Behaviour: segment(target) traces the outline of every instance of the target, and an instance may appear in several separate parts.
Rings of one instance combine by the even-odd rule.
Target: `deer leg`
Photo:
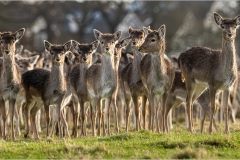
[[[47,131],[46,129],[46,135],[48,138],[49,134],[49,128],[50,118],[49,109],[49,105],[45,104],[44,103],[44,107],[46,116],[46,125],[47,123],[46,127]],[[54,123],[53,125],[55,126]]]
[[[101,108],[101,104],[100,99],[97,99],[96,103],[97,101],[96,105],[97,103],[96,107],[97,105],[97,114],[98,118],[97,116],[98,126],[97,135],[100,136],[101,134],[101,130],[100,132],[101,126],[101,121],[102,115]]]
[[[135,129],[137,132],[139,129],[139,109],[138,100],[138,96],[134,94],[132,94],[132,99],[134,104],[134,108],[136,120],[136,124]]]
[[[211,87],[209,87],[210,95],[211,112],[210,122],[209,131],[210,135],[212,132],[212,127],[214,115],[216,109],[214,108],[216,107],[215,104],[216,91],[217,90]]]
[[[25,132],[24,137],[27,138],[29,134],[30,120],[30,116],[29,118],[30,114],[30,107],[29,109],[30,105],[30,102],[26,101],[24,107],[25,122]]]
[[[166,93],[163,93],[162,98],[162,110],[161,115],[162,113],[162,117],[163,123],[162,121],[163,128],[163,132],[168,132],[169,128],[168,130],[168,126],[167,123],[168,125],[167,121],[166,108],[166,103],[168,95],[168,92],[164,92]]]
[[[149,98],[150,108],[151,106],[151,111],[150,116],[151,114],[151,121],[150,119],[151,123],[150,121],[151,126],[150,129],[153,133],[154,129],[154,125],[155,111],[154,101],[154,97],[151,93],[150,95]]]
[[[81,136],[84,136],[85,120],[85,114],[84,105],[84,101],[79,98],[80,109],[81,119]],[[78,117],[75,121],[76,125],[78,122]]]
[[[228,104],[229,90],[225,90],[224,89],[222,98],[223,102],[224,111],[225,125],[225,133],[229,133],[228,120]]]
[[[36,122],[36,120],[37,116],[36,118],[37,112],[38,112],[40,108],[39,109],[38,105],[36,105],[31,109],[30,114],[32,122],[32,125],[31,123],[34,135],[34,139],[37,140],[39,140],[39,136],[37,127]]]
[[[115,98],[113,98],[113,102],[112,105],[113,103],[112,107],[114,114],[114,125],[115,127],[114,132],[117,133],[119,132],[118,119],[118,115],[117,117],[118,113],[118,106],[116,104]],[[109,126],[110,128],[110,125]]]
[[[126,99],[126,106],[125,104],[126,108],[126,132],[128,132],[129,121],[130,111],[130,103],[131,99],[127,98]]]
[[[41,109],[39,109],[36,114],[36,123],[38,132],[41,132]]]
[[[63,125],[62,126],[65,130],[64,134],[65,132],[64,136],[66,137],[69,137],[68,125],[65,117],[66,117],[63,111],[63,109],[60,113],[61,122]],[[68,110],[65,110],[65,114],[67,111]]]
[[[15,106],[16,99],[11,99],[10,101],[9,99],[9,103],[10,115],[11,129],[12,140],[13,140],[17,139],[15,138],[14,125],[14,120]]]
[[[193,104],[192,99],[193,95],[195,87],[195,86],[192,85],[194,84],[187,85],[188,84],[186,81],[187,90],[187,96],[186,100],[187,104],[186,107],[187,105],[188,120],[188,126],[189,132],[193,133],[194,131],[192,124],[192,102]]]
[[[71,113],[72,113],[73,119],[73,126],[71,136],[77,137],[78,136],[74,134],[77,132],[74,132],[78,129],[76,128],[75,130],[76,125],[75,114],[75,110],[74,107],[75,109],[74,104],[73,100],[70,106],[69,105],[70,109]]]
[[[146,96],[142,96],[142,112],[143,126],[144,131],[146,128],[146,105],[147,97]]]
[[[19,116],[18,107],[15,103],[15,110],[14,108],[15,116],[14,115],[16,122],[16,129],[15,127],[16,131],[15,129],[16,135],[19,135],[17,136],[21,135],[20,128],[20,121]]]
[[[200,132],[202,133],[203,132],[203,128],[206,115],[205,111],[202,109],[200,111],[200,117],[201,121],[200,126]],[[210,116],[209,115],[209,117],[210,117]]]

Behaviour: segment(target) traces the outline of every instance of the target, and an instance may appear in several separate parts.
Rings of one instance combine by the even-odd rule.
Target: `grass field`
[[[164,158],[178,159],[187,158],[208,159],[212,158],[223,159],[229,158],[233,159],[240,158],[240,132],[238,123],[236,124],[230,124],[231,133],[227,135],[223,133],[223,125],[218,125],[220,130],[217,134],[216,132],[210,135],[206,132],[208,123],[206,123],[205,132],[202,134],[197,130],[195,134],[191,134],[183,128],[183,124],[175,124],[173,130],[168,134],[159,133],[159,134],[142,130],[138,132],[131,131],[126,133],[122,127],[120,134],[103,137],[94,137],[90,136],[77,138],[76,139],[72,138],[60,139],[56,136],[51,139],[44,138],[44,134],[41,135],[41,138],[38,142],[31,139],[24,139],[23,136],[19,137],[16,141],[0,141],[0,159],[22,159],[29,158],[27,159],[52,158],[80,158],[89,159],[98,158],[111,159],[116,158],[120,159],[133,158],[137,159]]]

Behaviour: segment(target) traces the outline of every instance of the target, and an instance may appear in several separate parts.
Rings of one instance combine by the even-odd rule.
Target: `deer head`
[[[23,37],[25,30],[23,27],[22,29],[20,29],[14,33],[10,32],[6,32],[0,33],[0,41],[2,53],[4,55],[10,55],[15,54],[15,46],[16,42],[17,42]]]
[[[110,55],[114,53],[115,44],[117,43],[121,36],[122,32],[120,31],[118,31],[113,34],[106,33],[104,34],[99,31],[95,29],[94,30],[94,35],[96,39],[100,42],[100,46],[102,53]]]
[[[236,35],[236,31],[240,23],[240,15],[239,15],[236,17],[232,19],[228,18],[222,18],[218,13],[214,12],[213,15],[214,15],[214,19],[216,23],[222,30],[223,38],[228,41],[231,41],[235,39]]]
[[[44,39],[44,44],[46,51],[50,53],[52,58],[52,64],[61,65],[65,64],[64,63],[65,57],[69,50],[70,50],[71,46],[71,41],[69,41],[62,45],[58,45],[54,44],[54,45],[49,42],[45,40]]]
[[[95,41],[90,44],[80,44],[79,42],[72,40],[72,44],[73,48],[75,51],[76,52],[73,52],[78,59],[78,61],[82,63],[91,64],[92,62],[92,54],[95,53],[98,47],[99,43],[98,41]]]

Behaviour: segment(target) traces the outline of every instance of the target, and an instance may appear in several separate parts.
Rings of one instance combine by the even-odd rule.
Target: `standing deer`
[[[142,108],[143,122],[143,127],[145,130],[145,123],[146,107],[147,95],[147,91],[145,87],[142,82],[142,80],[140,74],[140,63],[144,55],[144,53],[143,52],[139,52],[138,50],[140,46],[143,42],[146,35],[144,31],[137,29],[133,29],[130,25],[129,30],[129,35],[132,39],[131,45],[133,53],[134,58],[132,63],[130,63],[122,70],[121,77],[121,85],[124,86],[124,92],[126,111],[126,131],[128,131],[130,108],[130,102],[132,98],[134,105],[135,116],[136,118],[136,123],[135,130],[139,130],[141,126],[140,123],[139,105],[138,100],[139,97],[142,97],[142,102],[143,110]]]
[[[47,135],[48,137],[49,123],[50,118],[49,115],[49,106],[55,104],[56,106],[57,116],[56,121],[52,122],[54,126],[58,120],[59,132],[59,137],[62,138],[62,122],[66,130],[67,137],[69,134],[67,128],[67,124],[65,119],[61,112],[62,108],[62,104],[65,97],[66,91],[66,80],[64,74],[64,64],[65,56],[70,49],[71,45],[71,41],[66,42],[64,45],[58,45],[49,43],[48,41],[44,41],[44,45],[46,50],[51,54],[52,60],[52,67],[50,72],[44,69],[40,69],[40,68],[25,72],[22,76],[22,83],[25,93],[25,98],[26,102],[24,108],[25,109],[26,127],[25,137],[27,137],[29,133],[29,116],[31,110],[31,118],[33,123],[34,137],[35,139],[39,139],[38,132],[36,128],[35,119],[37,111],[41,108],[43,103],[46,114],[47,128]],[[31,102],[36,102],[37,104],[30,108]]]
[[[182,72],[183,79],[185,79],[187,90],[187,100],[186,98],[189,124],[189,131],[194,132],[192,120],[192,105],[195,99],[209,86],[211,109],[211,116],[210,120],[209,133],[212,133],[213,116],[216,110],[215,104],[215,100],[216,94],[218,90],[223,90],[223,94],[222,99],[224,108],[225,120],[225,133],[229,133],[228,120],[228,107],[229,87],[233,84],[237,77],[237,66],[236,59],[235,46],[236,30],[240,23],[240,15],[232,19],[230,18],[223,18],[218,14],[214,12],[214,19],[216,23],[222,30],[222,50],[213,50],[208,48],[202,47],[194,47],[180,54],[178,62]]]
[[[19,72],[17,68],[17,65],[15,61],[15,44],[23,37],[25,30],[23,27],[22,29],[20,29],[14,33],[10,32],[4,32],[0,33],[0,43],[1,49],[3,56],[3,61],[2,66],[0,69],[0,76],[1,74],[0,83],[0,111],[2,116],[3,122],[3,127],[2,131],[3,135],[3,139],[6,140],[6,118],[7,120],[5,101],[9,101],[10,118],[11,124],[11,130],[12,140],[15,140],[14,125],[14,120],[13,122],[15,108],[15,104],[17,95],[18,94],[20,89],[21,77]]]
[[[104,34],[99,31],[95,29],[94,30],[94,35],[96,39],[100,42],[100,44],[102,55],[102,59],[101,64],[98,63],[91,66],[87,71],[85,77],[86,75],[86,83],[89,95],[91,105],[92,113],[91,118],[93,130],[92,129],[92,134],[95,135],[95,123],[96,113],[99,113],[98,114],[98,128],[97,135],[101,134],[100,130],[101,124],[101,120],[102,118],[103,128],[103,134],[105,135],[104,113],[102,108],[101,101],[103,99],[105,99],[105,108],[108,113],[110,106],[110,105],[117,87],[117,68],[114,64],[114,52],[115,44],[117,43],[121,36],[122,31],[118,31],[113,34],[105,33]],[[116,103],[114,99],[113,104],[114,116],[117,120],[117,112]],[[118,132],[119,130],[117,121],[115,121],[115,132]],[[107,133],[109,130],[109,125],[108,128]],[[108,121],[107,124],[109,124]],[[97,112],[96,111],[97,108]]]
[[[166,111],[166,101],[174,79],[174,70],[173,65],[171,61],[165,54],[165,40],[166,28],[164,24],[157,30],[151,30],[145,27],[143,28],[147,36],[143,44],[139,47],[139,51],[142,52],[149,53],[144,56],[140,64],[140,68],[142,80],[148,91],[149,102],[151,107],[151,130],[154,131],[154,118],[156,118],[156,122],[157,132],[159,132],[158,118],[158,114],[159,104],[161,101],[161,119],[160,117],[161,123],[160,127],[163,132],[168,131]]]
[[[81,44],[76,41],[72,40],[72,45],[74,50],[75,48],[77,58],[80,63],[77,63],[72,69],[70,73],[70,80],[72,91],[74,96],[76,96],[80,105],[81,113],[81,136],[86,136],[85,127],[86,127],[85,120],[85,113],[84,104],[85,102],[89,102],[89,98],[86,84],[85,79],[85,75],[87,70],[92,64],[92,54],[97,50],[99,43],[98,41],[95,41],[89,44]],[[75,105],[75,112],[74,125],[75,132],[74,130],[75,135],[73,136],[78,137],[77,130],[79,115],[77,105]]]

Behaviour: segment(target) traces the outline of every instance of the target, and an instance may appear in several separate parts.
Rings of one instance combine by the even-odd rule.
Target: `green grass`
[[[31,139],[25,139],[20,137],[15,141],[0,141],[0,159],[23,159],[27,158],[31,159],[48,158],[77,158],[92,159],[98,158],[111,159],[115,158],[120,159],[132,158],[137,159],[155,159],[160,158],[183,159],[208,159],[212,158],[223,159],[229,158],[233,159],[240,158],[240,131],[237,125],[230,124],[231,128],[231,133],[227,135],[223,133],[223,126],[219,127],[220,131],[217,133],[215,132],[210,135],[205,131],[202,135],[198,130],[195,134],[191,134],[183,128],[183,124],[175,124],[175,128],[168,134],[161,133],[159,134],[142,130],[137,132],[131,131],[126,133],[122,127],[120,134],[103,137],[95,137],[89,136],[85,137],[60,139],[55,136],[54,138],[50,139],[44,138],[44,133],[39,141],[35,141]]]

